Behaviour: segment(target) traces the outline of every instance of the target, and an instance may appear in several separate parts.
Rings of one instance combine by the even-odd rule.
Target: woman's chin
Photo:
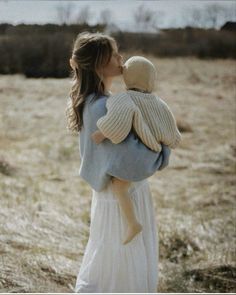
[[[117,71],[116,75],[119,76],[123,74],[123,70],[120,66]]]

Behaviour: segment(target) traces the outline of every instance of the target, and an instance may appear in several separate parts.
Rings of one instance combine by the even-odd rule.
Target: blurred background
[[[102,32],[110,34],[117,40],[124,60],[135,54],[142,55],[150,59],[157,68],[158,76],[155,94],[167,102],[176,117],[178,126],[183,136],[180,146],[172,152],[169,167],[149,178],[156,215],[159,240],[159,279],[158,292],[186,293],[215,292],[236,292],[236,205],[235,201],[236,143],[236,124],[235,120],[236,106],[236,1],[36,1],[0,1],[0,206],[0,292],[72,292],[82,259],[89,234],[91,195],[91,188],[78,176],[80,161],[77,134],[71,134],[66,128],[65,109],[71,86],[69,62],[74,39],[81,31]],[[118,77],[111,88],[114,93],[125,90],[122,77]]]
[[[0,74],[7,74],[23,73],[28,77],[68,77],[68,59],[71,52],[71,45],[77,34],[82,31],[101,31],[111,34],[117,39],[121,51],[130,52],[137,51],[141,53],[162,57],[193,56],[201,58],[235,58],[236,54],[235,23],[236,5],[235,1],[0,1],[0,36],[1,40],[0,47]]]

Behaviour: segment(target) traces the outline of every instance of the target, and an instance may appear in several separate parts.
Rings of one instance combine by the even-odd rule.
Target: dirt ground
[[[182,144],[172,153],[169,167],[149,178],[155,208],[159,239],[159,281],[158,292],[236,292],[236,265],[235,261],[236,223],[235,173],[236,169],[236,62],[232,60],[200,60],[193,58],[155,59],[150,57],[158,69],[158,81],[156,94],[168,103],[176,117],[183,136]],[[90,187],[78,177],[79,162],[78,136],[70,134],[66,129],[65,108],[70,86],[70,79],[27,79],[20,75],[13,76],[0,76],[0,203],[0,292],[72,292],[88,238],[91,197]],[[113,85],[114,92],[123,90],[122,80],[118,78]]]

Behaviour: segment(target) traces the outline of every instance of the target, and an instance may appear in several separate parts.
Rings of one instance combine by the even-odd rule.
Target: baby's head
[[[127,89],[132,89],[134,88],[142,91],[151,93],[154,89],[155,82],[157,75],[156,70],[153,64],[147,59],[141,56],[133,56],[126,61],[123,68],[123,76]]]

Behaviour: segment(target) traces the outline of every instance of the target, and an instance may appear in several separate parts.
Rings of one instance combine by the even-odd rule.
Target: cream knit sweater
[[[135,131],[143,143],[153,151],[160,152],[161,148],[160,141],[171,148],[175,148],[181,140],[181,135],[177,127],[175,119],[167,104],[161,99],[152,94],[139,92],[132,90],[127,90],[129,91],[110,96],[107,100],[106,106],[107,108],[107,114],[99,119],[97,122],[97,126],[102,133],[115,144],[122,142],[130,132],[132,127],[133,127]]]

